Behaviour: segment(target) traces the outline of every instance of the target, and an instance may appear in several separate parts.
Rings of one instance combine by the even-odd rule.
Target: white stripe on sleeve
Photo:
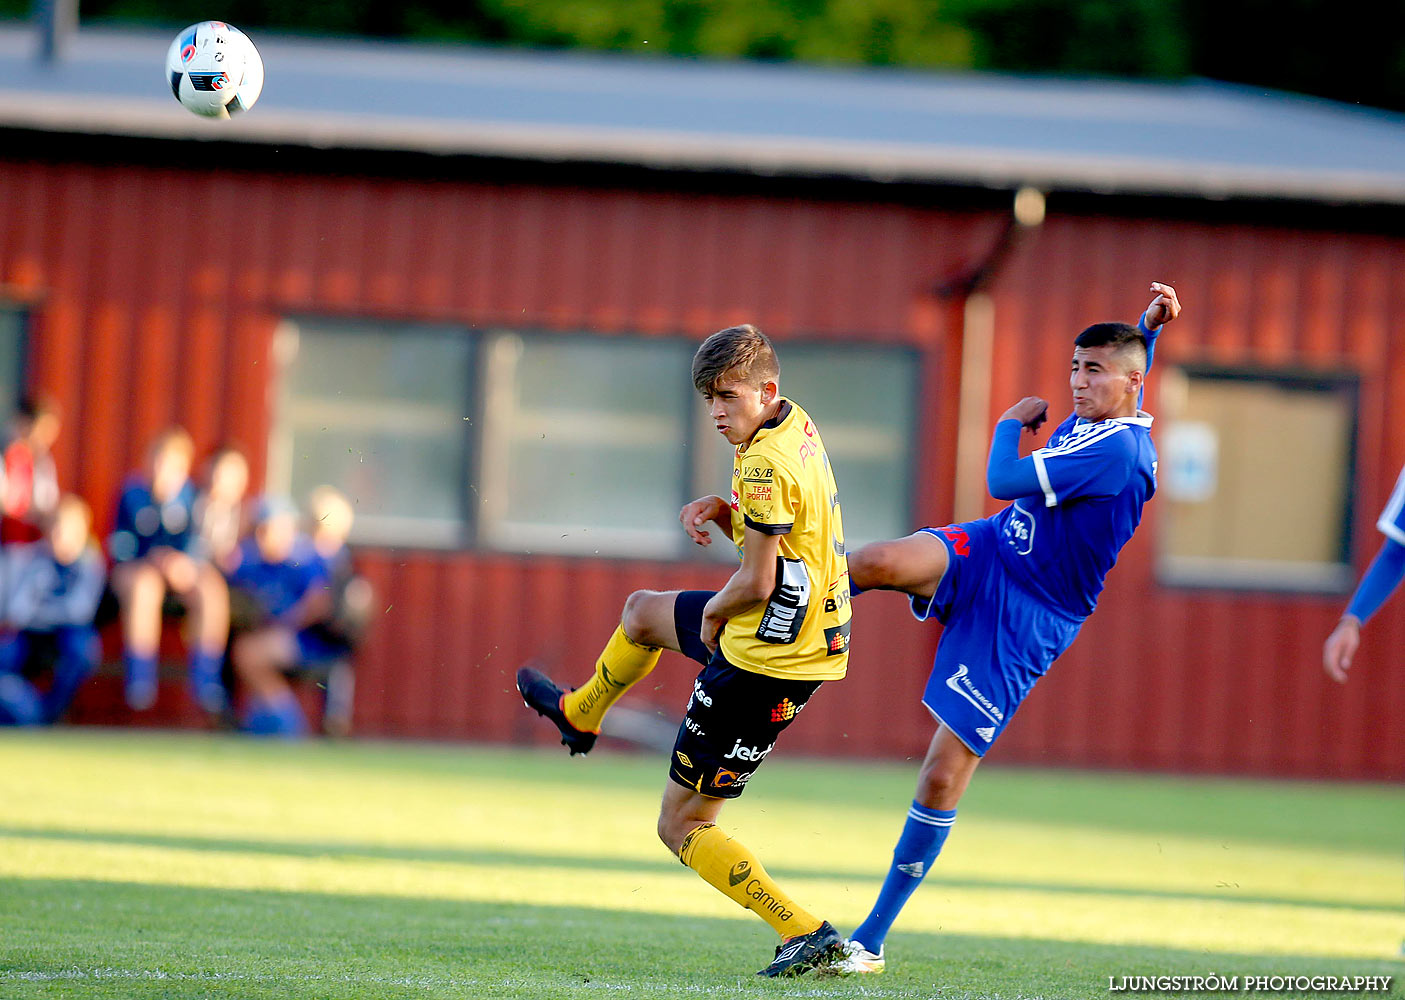
[[[1400,528],[1397,523],[1402,509],[1405,505],[1405,469],[1402,469],[1389,500],[1378,521],[1376,526],[1384,535],[1400,544],[1405,545],[1405,531]]]
[[[1044,450],[1035,450],[1031,455],[1041,488],[1044,494],[1046,507],[1052,507],[1057,505],[1058,499],[1051,485],[1044,459]]]

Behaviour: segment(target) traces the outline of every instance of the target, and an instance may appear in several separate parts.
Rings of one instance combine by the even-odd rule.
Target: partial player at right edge
[[[1379,551],[1361,580],[1340,620],[1324,642],[1323,666],[1329,678],[1344,684],[1360,643],[1361,630],[1365,624],[1394,592],[1405,575],[1405,469],[1402,469],[1389,500],[1377,522],[1377,528],[1385,537]]]
[[[1156,453],[1149,435],[1153,417],[1139,409],[1160,328],[1178,316],[1181,307],[1171,285],[1152,283],[1154,297],[1137,326],[1100,322],[1075,337],[1070,380],[1074,412],[1058,426],[1046,446],[1020,459],[1019,440],[1023,428],[1035,432],[1047,417],[1047,402],[1030,396],[1009,407],[995,427],[986,476],[993,497],[1014,502],[992,518],[922,530],[905,538],[868,545],[849,556],[852,593],[880,589],[907,592],[917,619],[936,618],[945,625],[922,701],[938,724],[921,769],[915,795],[876,904],[844,945],[844,954],[824,971],[846,974],[883,972],[885,938],[902,907],[933,864],[955,820],[956,807],[985,751],[993,744],[1035,682],[1068,647],[1094,608],[1106,575],[1138,525],[1143,505],[1155,491]]]

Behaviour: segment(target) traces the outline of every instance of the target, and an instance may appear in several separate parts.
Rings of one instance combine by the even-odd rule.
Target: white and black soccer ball
[[[166,60],[166,76],[174,96],[188,110],[198,115],[215,118],[227,118],[251,108],[260,96],[264,80],[264,70],[261,58],[246,34],[222,21],[204,21],[191,26],[180,32],[170,46]]]

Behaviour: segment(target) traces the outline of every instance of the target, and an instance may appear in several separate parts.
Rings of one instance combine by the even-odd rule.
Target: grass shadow
[[[157,834],[144,832],[83,830],[0,826],[0,837],[35,840],[285,857],[460,864],[509,867],[659,873],[677,873],[678,862],[660,846],[657,860],[625,857],[494,849],[407,846],[349,842],[318,842]],[[1364,903],[1312,897],[1245,894],[1228,887],[1216,892],[1208,892],[1026,880],[1008,881],[949,875],[938,869],[928,879],[933,884],[957,888],[1000,891],[1031,891],[1066,895],[1208,902],[1217,904],[1301,907],[1371,913],[1399,913],[1402,908],[1395,904]],[[767,868],[777,879],[818,879],[872,886],[875,894],[882,878],[881,871],[804,867],[768,862]]]

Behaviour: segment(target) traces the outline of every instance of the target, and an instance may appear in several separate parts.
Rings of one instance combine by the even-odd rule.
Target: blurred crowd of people
[[[60,720],[84,682],[99,668],[102,628],[119,629],[125,700],[134,713],[150,710],[158,698],[163,629],[179,619],[190,695],[213,720],[255,733],[297,737],[311,729],[292,681],[314,679],[323,695],[321,729],[340,736],[350,731],[354,685],[351,662],[368,620],[372,590],[355,571],[347,541],[353,520],[352,505],[330,485],[314,489],[302,510],[286,497],[248,497],[249,463],[239,448],[219,447],[202,464],[200,482],[193,477],[198,453],[190,434],[178,427],[161,432],[149,446],[146,464],[123,483],[104,552],[93,537],[94,514],[82,497],[61,491],[51,450],[61,430],[60,412],[51,401],[39,397],[22,400],[11,422],[0,465],[0,725],[41,725]]]

